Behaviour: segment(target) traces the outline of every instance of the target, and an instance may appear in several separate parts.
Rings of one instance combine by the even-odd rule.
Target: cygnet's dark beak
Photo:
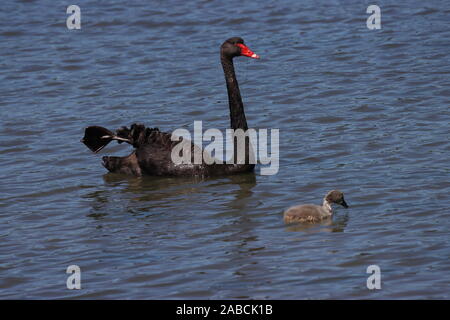
[[[348,208],[349,207],[345,201],[344,198],[340,204],[345,208]]]

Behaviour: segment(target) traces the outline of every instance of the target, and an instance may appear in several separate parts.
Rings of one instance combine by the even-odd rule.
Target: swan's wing
[[[140,166],[144,168],[148,173],[159,175],[164,175],[175,174],[177,170],[193,170],[199,166],[192,166],[192,164],[196,164],[194,160],[194,154],[203,152],[201,148],[195,145],[189,140],[181,137],[173,136],[172,133],[162,132],[157,128],[147,128],[143,125],[139,124],[134,124],[129,128],[123,127],[116,131],[117,136],[129,140],[132,145],[136,148],[136,153]],[[184,152],[187,147],[190,152],[187,154],[189,161],[182,163],[178,163],[176,159],[172,159],[172,152],[179,154],[180,149]],[[177,149],[173,148],[177,145]]]
[[[135,123],[130,126],[130,128],[124,127],[119,128],[116,132],[117,137],[119,137],[128,140],[136,149],[145,145],[150,145],[155,148],[163,150],[166,149],[170,149],[174,141],[171,140],[171,134],[162,132],[157,128],[146,128],[144,125]]]
[[[128,141],[136,148],[143,148],[150,149],[163,153],[163,151],[172,151],[173,148],[180,143],[187,144],[191,149],[192,156],[196,152],[202,152],[202,149],[198,146],[192,143],[192,141],[176,136],[171,133],[163,132],[156,128],[147,128],[141,124],[133,124],[130,128],[122,127],[116,131],[116,136]]]

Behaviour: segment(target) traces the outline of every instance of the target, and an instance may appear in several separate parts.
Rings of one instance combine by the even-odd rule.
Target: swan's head
[[[329,204],[334,203],[341,205],[345,208],[348,208],[348,206],[346,202],[345,203],[344,195],[341,191],[337,190],[332,190],[326,195],[325,199]]]
[[[243,39],[239,37],[234,37],[227,40],[222,44],[221,49],[221,53],[226,56],[233,58],[239,56],[245,56],[256,59],[259,59],[260,57],[249,49],[244,43]]]

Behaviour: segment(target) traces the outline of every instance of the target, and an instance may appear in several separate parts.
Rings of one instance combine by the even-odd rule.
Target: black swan
[[[253,171],[255,165],[249,159],[249,155],[252,151],[249,137],[245,137],[245,161],[237,161],[237,139],[233,138],[234,150],[234,161],[230,164],[226,164],[202,160],[198,165],[193,162],[177,164],[173,162],[171,156],[172,150],[180,141],[171,141],[171,133],[160,132],[158,128],[147,128],[141,124],[133,124],[130,128],[122,127],[114,133],[102,127],[96,126],[87,127],[82,142],[94,152],[98,152],[111,141],[115,139],[119,143],[126,142],[132,145],[136,149],[127,157],[117,157],[107,156],[103,157],[103,166],[111,172],[140,176],[144,175],[163,176],[206,176],[234,174]],[[241,129],[246,132],[248,128],[244,108],[233,64],[233,58],[239,56],[245,56],[256,59],[260,58],[246,46],[242,38],[236,37],[227,40],[221,45],[220,52],[221,63],[223,68],[228,94],[231,123],[231,128],[235,130]],[[195,152],[202,152],[201,148],[186,140],[193,156]]]

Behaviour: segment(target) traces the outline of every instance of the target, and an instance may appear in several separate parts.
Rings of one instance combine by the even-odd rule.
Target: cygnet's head
[[[341,205],[345,208],[348,208],[348,206],[344,199],[344,195],[341,191],[337,190],[332,190],[326,195],[325,200],[330,204],[335,203]]]

